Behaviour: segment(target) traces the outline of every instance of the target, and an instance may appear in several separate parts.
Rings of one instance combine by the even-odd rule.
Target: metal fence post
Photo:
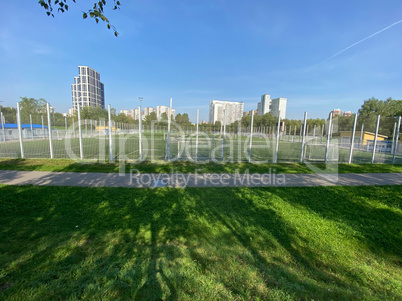
[[[31,135],[31,139],[34,139],[33,135],[33,131],[32,118],[32,114],[29,115],[30,119],[30,125]]]
[[[4,115],[1,111],[1,119],[2,129],[3,139],[4,143],[6,141],[5,128],[5,120]]]
[[[142,161],[142,117],[141,110],[141,106],[140,104],[138,108],[139,112],[139,160]],[[139,98],[141,102],[142,99],[143,98]]]
[[[350,164],[352,163],[353,153],[354,145],[355,135],[357,120],[357,114],[355,114],[354,119],[352,134],[350,149],[349,158],[348,163]]]
[[[398,149],[398,142],[400,129],[401,123],[401,116],[399,116],[398,121],[397,127],[396,130],[395,145],[394,143],[393,156],[392,161],[393,165],[395,163],[395,159],[396,153]]]
[[[251,160],[252,145],[253,131],[253,124],[254,116],[254,112],[252,112],[251,115],[251,126],[250,133],[249,150],[249,156],[248,161],[250,164]]]
[[[316,125],[314,125],[313,136],[313,142],[315,145],[315,141],[316,129]]]
[[[363,146],[364,131],[364,123],[362,123],[361,131],[360,135],[360,139],[359,150],[360,151],[362,144]]]
[[[301,138],[303,133],[303,127],[301,124],[300,128],[299,137],[299,142],[301,142]]]
[[[373,150],[372,156],[371,163],[374,163],[375,159],[375,155],[377,142],[378,133],[380,121],[380,115],[377,115],[377,119],[375,135],[374,141]]]
[[[109,103],[108,108],[108,125],[109,143],[109,158],[110,162],[112,162],[114,161],[113,157],[113,147],[112,132],[112,128],[111,111],[111,107]]]
[[[170,154],[171,142],[170,138],[171,122],[172,103],[172,98],[170,98],[170,103],[168,121],[168,131],[167,135],[166,152],[166,157],[169,162],[170,160]]]
[[[238,144],[238,148],[237,146],[238,154],[237,153],[238,158],[237,161],[240,162],[241,162],[242,153],[241,148],[242,144],[241,140],[242,138],[241,125],[241,121],[239,121],[238,124],[238,131],[237,129],[238,135],[237,134],[238,138],[237,140]]]
[[[196,142],[195,157],[195,161],[199,160],[198,159],[198,143],[199,127],[199,108],[197,108],[197,113],[196,130]]]
[[[291,130],[292,128],[290,124],[289,128],[288,137],[288,141],[290,141],[291,135],[292,134]],[[292,136],[292,140],[293,142],[293,138]]]
[[[307,124],[307,112],[305,112],[304,117],[304,121],[302,137],[301,149],[300,158],[300,162],[303,162],[304,149],[305,139]]]
[[[325,128],[325,124],[323,124],[322,127],[321,139],[320,143],[324,142],[323,141],[324,132]]]
[[[325,163],[329,162],[328,161],[328,153],[329,147],[331,136],[332,120],[332,113],[331,111],[329,118],[329,123],[327,129],[327,137],[325,153]]]
[[[280,111],[278,111],[278,122],[276,134],[276,141],[275,148],[274,159],[274,163],[277,163],[278,155],[279,143],[280,127],[280,119],[281,121],[280,115]]]
[[[20,108],[20,104],[21,103],[17,102],[17,118],[18,130],[19,140],[20,148],[21,158],[23,159],[25,158],[24,151],[23,143],[22,130],[21,117]]]
[[[227,111],[227,109],[225,109],[224,112],[224,117],[223,132],[222,149],[222,161],[224,161],[225,145],[225,141],[226,127]]]
[[[78,103],[77,107],[78,109],[77,113],[78,117],[78,125],[79,139],[79,143],[80,159],[82,160],[84,156],[83,151],[82,131],[81,122],[81,113],[80,104]]]
[[[53,149],[52,138],[51,118],[50,111],[50,105],[48,102],[46,105],[47,110],[47,114],[48,130],[49,144],[50,154],[50,158],[53,159],[54,157]]]

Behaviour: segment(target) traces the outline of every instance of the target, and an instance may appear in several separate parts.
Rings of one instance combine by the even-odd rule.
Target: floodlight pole
[[[22,132],[21,117],[20,108],[20,104],[21,103],[17,102],[17,117],[18,131],[20,147],[21,158],[24,159],[25,155],[24,154],[23,141]]]
[[[349,158],[348,163],[351,164],[352,162],[353,153],[354,145],[355,135],[357,120],[357,114],[355,114],[354,119],[352,135],[350,149]]]
[[[53,149],[52,138],[51,118],[50,113],[50,104],[48,103],[46,104],[47,112],[48,130],[49,145],[50,153],[50,158],[53,159],[54,157]]]
[[[377,119],[375,135],[374,141],[373,150],[372,156],[371,163],[374,163],[375,159],[375,154],[377,143],[378,132],[379,128],[380,120],[380,115],[377,115]]]
[[[393,155],[392,162],[394,165],[395,161],[395,156],[398,149],[398,140],[400,131],[401,121],[401,116],[399,116],[398,120],[398,124],[397,124],[395,140],[393,151]],[[4,126],[3,127],[4,129]]]
[[[142,119],[141,104],[143,100],[143,98],[142,97],[138,97],[139,103],[140,101],[139,110],[139,160],[142,161]]]
[[[251,122],[250,133],[249,150],[249,156],[248,161],[250,164],[251,160],[252,144],[253,132],[253,128],[254,114],[254,110],[251,114]]]

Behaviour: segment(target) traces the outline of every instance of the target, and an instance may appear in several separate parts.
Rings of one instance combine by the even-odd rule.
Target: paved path
[[[278,187],[282,186],[286,187],[309,186],[334,186],[338,185],[345,186],[376,185],[402,185],[402,173],[376,173],[354,174],[205,174],[129,174],[107,173],[87,173],[65,172],[18,171],[10,171],[0,170],[0,184],[15,185],[25,185],[30,184],[40,186],[71,186],[94,187],[126,187],[137,188],[160,187],[235,187],[239,186],[248,187],[267,187],[274,186]]]

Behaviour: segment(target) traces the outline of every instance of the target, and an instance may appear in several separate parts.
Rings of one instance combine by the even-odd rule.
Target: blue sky
[[[215,99],[245,102],[245,110],[255,109],[262,94],[288,98],[287,118],[302,119],[304,110],[309,112],[309,118],[325,118],[330,110],[336,108],[356,112],[365,99],[372,97],[402,99],[402,22],[350,48],[346,48],[402,19],[402,1],[382,1],[312,1],[174,0],[121,1],[121,11],[111,11],[111,1],[106,10],[107,15],[121,35],[117,38],[102,24],[97,24],[92,20],[83,20],[81,11],[91,8],[91,0],[77,0],[78,4],[70,4],[68,14],[55,13],[55,18],[48,17],[35,0],[3,1],[0,14],[0,100],[4,106],[14,106],[21,96],[47,99],[58,112],[67,112],[71,105],[71,84],[80,64],[89,66],[100,72],[105,88],[106,103],[119,110],[138,107],[138,96],[144,97],[143,106],[168,105],[171,96],[177,113],[188,113],[195,122],[196,107],[200,108],[200,119],[208,120],[209,101]]]

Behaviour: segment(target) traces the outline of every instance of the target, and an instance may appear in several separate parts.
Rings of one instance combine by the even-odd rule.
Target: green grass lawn
[[[215,163],[211,162],[197,163],[187,161],[183,161],[165,162],[167,161],[132,163],[123,164],[123,169],[121,170],[118,163],[102,163],[91,161],[78,161],[62,159],[0,159],[0,170],[15,170],[38,171],[73,172],[97,172],[114,173],[122,171],[128,172],[133,168],[142,173],[171,173],[172,171],[186,173],[194,173],[197,169],[199,173],[234,173],[238,171],[241,173],[248,171],[251,173],[266,173],[270,171],[273,173],[313,173],[307,164],[299,163],[280,163],[276,164],[270,163],[261,164],[245,163]],[[402,173],[402,165],[380,164],[328,164],[319,163],[311,165],[319,168],[328,173]]]
[[[290,300],[402,300],[402,295],[402,207],[402,190],[400,186],[356,187],[282,188],[142,189],[57,187],[13,186],[0,186],[0,300],[76,300],[80,299],[101,300]]]

